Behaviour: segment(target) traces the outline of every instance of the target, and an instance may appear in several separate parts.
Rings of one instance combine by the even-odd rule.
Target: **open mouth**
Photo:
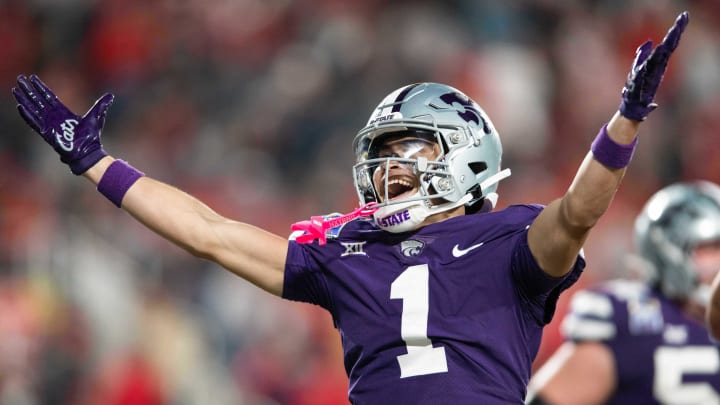
[[[417,188],[414,179],[406,177],[394,177],[388,181],[387,186],[387,196],[389,201],[396,200],[396,199],[409,197],[413,195],[417,192]]]

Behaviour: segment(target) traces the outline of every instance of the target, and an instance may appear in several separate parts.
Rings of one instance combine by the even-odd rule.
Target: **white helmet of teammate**
[[[693,249],[700,244],[709,242],[720,241],[720,186],[706,181],[677,183],[664,188],[656,193],[650,198],[637,218],[635,224],[635,241],[639,255],[651,265],[650,282],[656,285],[667,297],[683,299],[695,298],[702,303],[707,303],[709,288],[700,284],[696,270],[691,259]]]
[[[353,142],[356,159],[353,169],[354,181],[361,204],[377,201],[379,208],[374,215],[376,223],[382,228],[392,232],[403,232],[413,230],[429,216],[464,205],[468,213],[492,209],[497,201],[496,189],[499,181],[511,175],[509,169],[501,170],[502,147],[499,136],[492,123],[480,106],[460,91],[447,85],[435,83],[421,83],[405,86],[394,91],[384,98],[373,112],[366,126],[360,130]],[[433,160],[400,156],[382,157],[376,153],[377,147],[390,136],[403,135],[430,140],[440,146],[440,154]],[[373,183],[373,174],[380,165],[389,165],[391,161],[411,166],[418,179],[417,185],[389,187],[388,170],[379,185]]]

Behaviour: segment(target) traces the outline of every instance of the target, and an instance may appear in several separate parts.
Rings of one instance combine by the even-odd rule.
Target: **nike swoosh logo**
[[[483,245],[485,243],[483,242],[476,244],[469,247],[465,249],[460,249],[458,244],[457,246],[457,244],[453,247],[452,252],[453,256],[457,258],[463,256],[473,250]]]

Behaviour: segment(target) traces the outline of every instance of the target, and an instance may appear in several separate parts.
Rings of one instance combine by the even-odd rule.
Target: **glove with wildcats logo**
[[[107,112],[114,99],[114,95],[107,93],[99,98],[86,114],[81,117],[76,115],[68,109],[48,87],[37,77],[33,75],[28,78],[22,75],[17,78],[18,87],[13,87],[12,92],[18,103],[17,107],[20,114],[27,124],[43,137],[46,142],[51,145],[60,156],[60,160],[69,166],[73,174],[79,175],[85,172],[107,154],[102,147],[100,140],[100,135],[104,125]]]
[[[632,120],[643,121],[658,106],[653,100],[665,73],[669,59],[679,43],[682,34],[688,24],[689,16],[687,11],[680,14],[660,44],[653,49],[653,42],[650,40],[641,45],[637,50],[635,59],[622,92],[622,101],[619,108],[621,115]]]

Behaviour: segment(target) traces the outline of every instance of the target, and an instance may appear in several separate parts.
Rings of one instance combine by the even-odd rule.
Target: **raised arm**
[[[110,93],[102,96],[84,116],[80,117],[71,112],[39,78],[20,76],[13,93],[18,103],[18,111],[23,118],[60,156],[61,161],[69,166],[73,174],[82,175],[98,186],[98,190],[119,207],[124,209],[145,226],[196,256],[211,260],[261,288],[278,296],[282,294],[284,267],[288,240],[253,226],[228,219],[220,215],[194,197],[174,187],[148,177],[122,161],[114,159],[105,152],[100,141],[100,136],[108,109],[114,99]]]
[[[539,215],[529,229],[528,244],[534,256],[543,270],[553,276],[562,276],[570,270],[590,231],[607,209],[613,199],[623,177],[636,143],[639,126],[657,106],[653,101],[671,55],[678,45],[681,35],[688,23],[688,12],[683,12],[677,19],[661,43],[653,49],[652,41],[648,41],[639,47],[623,91],[619,110],[601,130],[580,167],[570,187],[563,197],[550,203]]]

